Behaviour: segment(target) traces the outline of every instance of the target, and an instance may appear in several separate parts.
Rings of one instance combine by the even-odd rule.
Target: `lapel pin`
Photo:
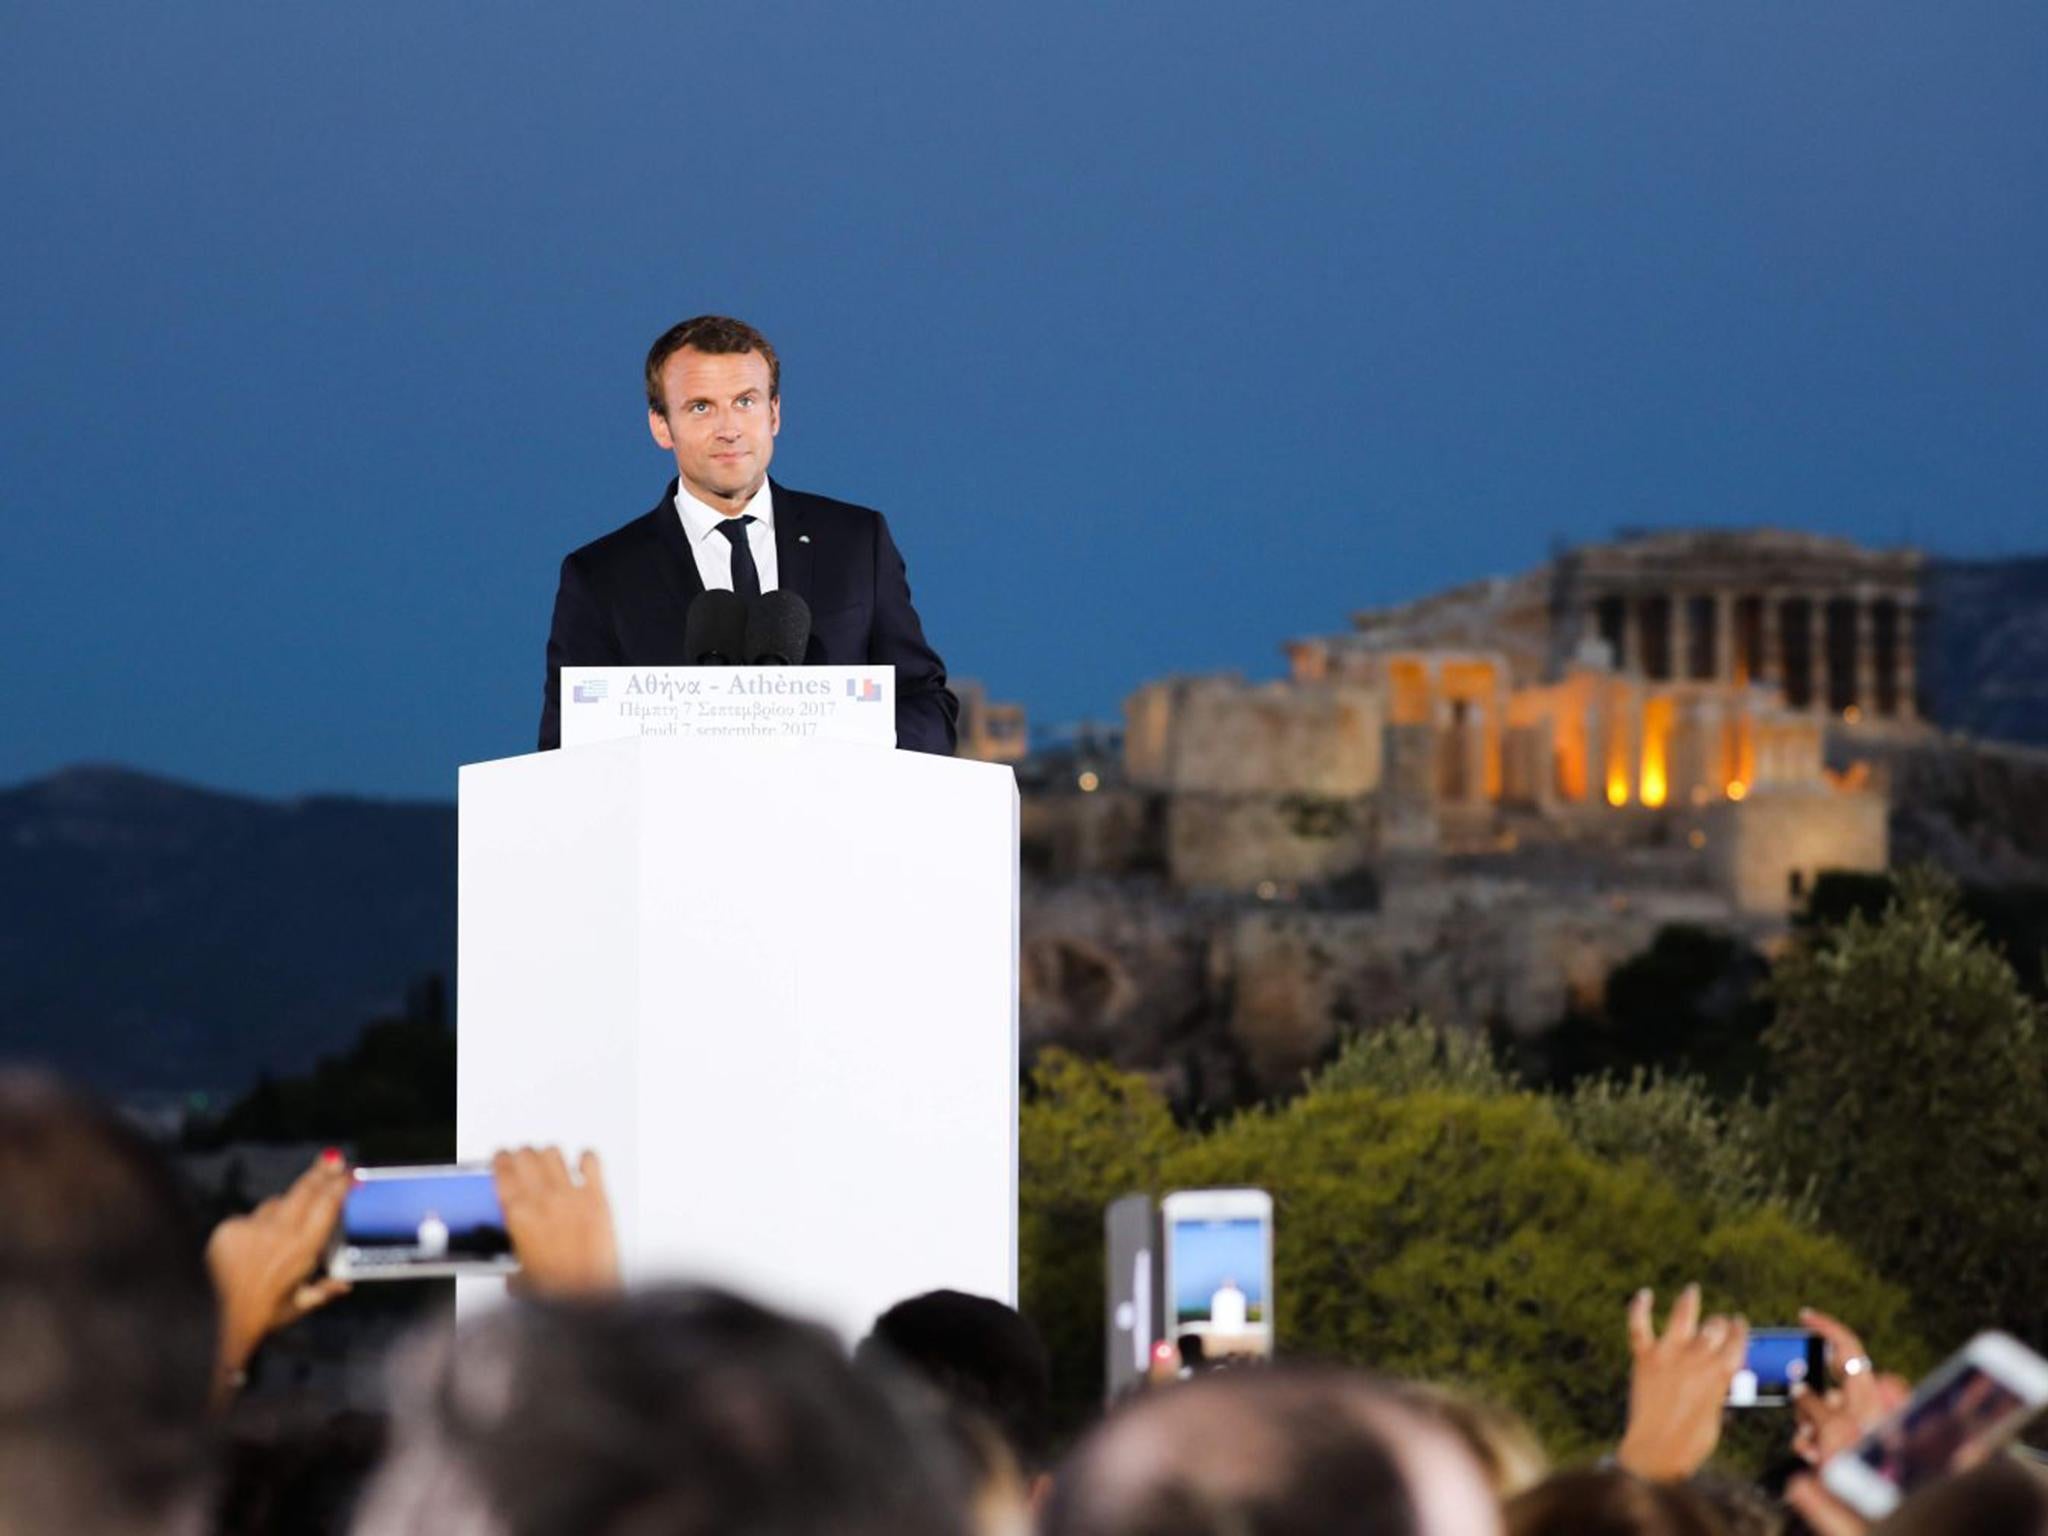
[[[798,542],[801,544],[808,544],[810,540],[808,535],[799,535]]]

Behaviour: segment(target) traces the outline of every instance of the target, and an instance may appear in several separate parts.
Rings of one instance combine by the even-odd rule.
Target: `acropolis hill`
[[[1344,1029],[1419,1008],[1448,1021],[1536,1034],[1573,1007],[1596,1007],[1607,973],[1672,923],[1722,929],[1768,950],[1824,870],[1870,871],[1929,856],[1971,879],[2048,880],[2048,753],[1960,740],[1930,726],[1920,659],[1930,609],[1922,554],[1779,530],[1649,533],[1567,551],[1537,570],[1354,616],[1347,630],[1286,641],[1287,676],[1261,684],[1226,675],[1148,681],[1127,698],[1120,755],[1026,773],[1023,1009],[1027,1041],[1061,1040],[1189,1080],[1168,1084],[1201,1098],[1219,1075],[1255,1091],[1288,1086]],[[1020,721],[971,696],[962,748],[1009,756],[1021,750]]]

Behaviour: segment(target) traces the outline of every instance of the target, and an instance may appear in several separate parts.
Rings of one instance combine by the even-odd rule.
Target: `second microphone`
[[[687,664],[719,666],[748,665],[787,666],[801,664],[809,641],[811,618],[808,604],[798,595],[780,590],[767,592],[749,601],[730,591],[721,589],[702,592],[691,604],[685,622],[685,651]]]

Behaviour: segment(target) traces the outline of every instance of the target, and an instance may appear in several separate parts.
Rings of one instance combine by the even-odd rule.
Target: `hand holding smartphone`
[[[1985,1332],[1927,1376],[1904,1407],[1823,1464],[1820,1477],[1827,1490],[1866,1519],[1881,1520],[1916,1490],[1943,1476],[1975,1467],[1999,1449],[2048,1399],[2048,1361],[2003,1332]]]

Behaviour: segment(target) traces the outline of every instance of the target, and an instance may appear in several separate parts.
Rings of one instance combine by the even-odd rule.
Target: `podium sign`
[[[895,747],[895,668],[891,665],[773,667],[562,667],[560,675],[561,745],[567,747],[633,737],[753,741],[823,739]]]

